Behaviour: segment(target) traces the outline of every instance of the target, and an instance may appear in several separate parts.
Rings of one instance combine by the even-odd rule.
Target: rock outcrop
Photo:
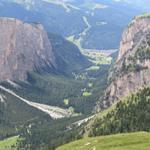
[[[48,70],[53,67],[56,67],[55,58],[53,54],[52,47],[50,42],[46,33],[41,25],[39,25],[24,23],[21,21],[16,19],[8,18],[0,18],[0,81],[7,80],[25,80],[27,77],[27,73],[31,71],[40,71],[44,70],[44,71]]]
[[[148,14],[144,14],[146,15],[139,16],[134,19],[128,26],[123,33],[121,42],[120,47],[120,49],[117,61],[114,67],[113,71],[110,76],[110,84],[106,92],[105,96],[104,101],[99,104],[100,108],[105,108],[109,106],[115,101],[119,99],[137,91],[147,85],[150,84],[150,15]]]

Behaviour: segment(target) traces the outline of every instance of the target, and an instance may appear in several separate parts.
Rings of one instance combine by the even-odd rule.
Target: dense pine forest
[[[95,120],[91,127],[90,137],[91,136],[108,135],[110,134],[123,133],[141,131],[150,131],[150,87],[145,87],[144,89],[139,91],[138,93],[134,94],[117,103],[114,109],[107,113],[107,115],[101,118]]]

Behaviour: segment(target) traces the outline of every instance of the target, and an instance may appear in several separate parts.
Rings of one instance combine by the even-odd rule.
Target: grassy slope
[[[150,146],[150,133],[142,132],[137,132],[139,133],[122,134],[107,136],[98,137],[92,138],[85,138],[81,140],[65,145],[57,149],[58,150],[149,150]]]
[[[15,146],[18,139],[18,136],[13,136],[15,137],[8,138],[4,140],[0,141],[0,150],[15,150],[15,147],[13,146]],[[14,147],[14,148],[13,149],[13,147]]]

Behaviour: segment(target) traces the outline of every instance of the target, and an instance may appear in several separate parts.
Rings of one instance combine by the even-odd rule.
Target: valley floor
[[[76,141],[58,148],[57,150],[150,150],[150,133],[144,132],[136,132],[138,133],[122,134],[112,135],[108,136],[104,136],[92,138],[85,138],[81,140]]]

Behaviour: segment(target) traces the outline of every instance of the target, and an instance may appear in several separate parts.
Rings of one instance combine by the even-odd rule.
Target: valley
[[[111,62],[113,58],[99,51],[92,52],[94,51],[90,50],[87,54],[85,50],[84,56],[77,47],[68,41],[59,36],[52,34],[47,34],[52,44],[52,48],[56,57],[57,65],[59,68],[58,70],[52,69],[52,73],[46,72],[42,73],[32,72],[28,73],[27,77],[27,81],[13,81],[9,79],[4,82],[1,82],[0,88],[1,96],[1,109],[2,123],[0,128],[6,132],[1,131],[1,139],[14,136],[19,134],[19,139],[25,139],[18,143],[20,148],[26,145],[32,145],[31,149],[35,149],[40,146],[43,141],[46,142],[50,138],[52,143],[47,143],[44,147],[48,147],[51,149],[57,145],[60,145],[63,141],[70,140],[70,138],[80,137],[81,135],[75,132],[81,126],[76,126],[74,127],[70,126],[70,124],[74,125],[77,121],[83,120],[91,115],[94,106],[99,97],[101,97],[106,87],[107,77]],[[33,138],[36,134],[40,135],[42,139],[35,138],[39,144],[37,145],[34,144]],[[45,135],[48,129],[50,135]],[[62,136],[60,140],[57,139],[58,136]],[[97,69],[91,69],[95,67],[96,65]],[[51,133],[53,136],[54,138],[51,137]],[[70,53],[70,47],[72,50]],[[101,78],[98,76],[101,75]],[[56,131],[57,129],[58,133]]]
[[[29,83],[20,82],[16,82],[16,83],[9,80],[5,83],[0,86],[0,89],[30,105],[39,109],[46,112],[46,113],[50,114],[56,111],[56,113],[53,117],[57,114],[57,111],[64,112],[64,116],[72,116],[71,115],[71,113],[77,113],[75,112],[86,114],[92,107],[91,105],[90,107],[91,98],[96,92],[96,87],[100,84],[104,85],[102,84],[106,80],[97,82],[98,80],[98,76],[102,71],[104,76],[107,75],[108,70],[112,60],[112,57],[104,54],[99,51],[95,52],[89,50],[87,54],[85,51],[84,55],[89,58],[87,59],[92,62],[90,66],[81,70],[76,72],[72,72],[72,77],[68,77],[55,75],[42,75],[42,76],[34,73],[30,73],[29,78]],[[84,109],[82,110],[79,109],[80,105],[80,103],[82,103],[86,104],[86,112],[84,112]],[[53,88],[57,88],[58,92],[60,92],[60,96],[58,98],[58,94],[57,92],[53,93]],[[79,104],[74,104],[77,99]],[[70,93],[70,92],[69,88],[72,88],[72,93]],[[46,99],[44,101],[43,105],[42,102],[43,98],[44,99]],[[40,92],[41,89],[44,92]],[[54,106],[60,106],[58,107],[52,107]],[[71,112],[71,109],[73,109],[73,112]],[[50,85],[51,89],[48,88]],[[98,88],[103,88],[102,86]],[[60,114],[60,119],[63,115],[61,116]],[[106,66],[106,69],[103,68]],[[61,108],[65,108],[63,109],[61,110]],[[63,87],[63,89],[60,88]],[[55,99],[55,101],[52,100]]]
[[[0,104],[0,150],[74,150],[78,149],[85,150],[144,150],[148,150],[150,146],[150,76],[150,12],[150,8],[148,7],[149,1],[145,0],[138,0],[134,2],[123,0],[29,0],[0,0]]]

